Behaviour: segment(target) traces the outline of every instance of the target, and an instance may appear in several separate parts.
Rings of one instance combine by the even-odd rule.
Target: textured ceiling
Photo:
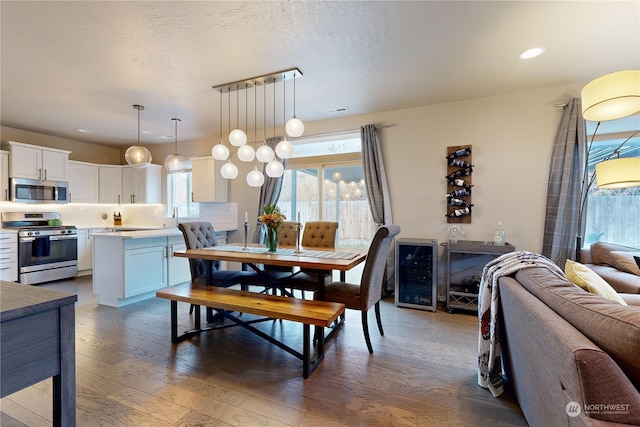
[[[219,132],[219,95],[212,86],[298,66],[305,76],[296,80],[296,116],[307,122],[354,114],[378,112],[570,84],[583,84],[607,72],[640,68],[640,1],[614,2],[437,1],[411,2],[196,2],[168,1],[146,2],[2,1],[0,5],[1,25],[1,125],[75,139],[123,146],[136,140],[137,114],[131,105],[142,104],[141,123],[144,144],[168,143],[160,137],[173,135],[172,117],[180,117],[179,140],[211,137]],[[254,99],[262,106],[262,92],[241,94],[240,123],[245,121],[243,95],[249,99],[249,129],[253,129]],[[523,51],[536,45],[546,49],[542,56],[525,62],[517,57]],[[284,116],[279,85],[275,120],[280,128]],[[258,123],[272,125],[273,118],[263,116],[260,107]],[[349,112],[328,114],[322,111],[346,106]],[[225,98],[223,127],[228,128],[228,106]],[[268,114],[272,114],[272,93],[267,93]],[[287,101],[287,116],[292,115],[292,102]],[[91,130],[90,134],[79,134],[78,128]],[[293,85],[285,87],[290,100]]]

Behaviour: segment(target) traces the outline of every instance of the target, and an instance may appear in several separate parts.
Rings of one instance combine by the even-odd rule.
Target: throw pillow
[[[639,269],[640,267],[640,256],[634,256],[634,258],[636,262],[636,263],[638,266]]]
[[[611,254],[619,270],[620,270],[640,276],[640,267],[636,263],[634,256],[636,257],[640,256],[640,252],[616,251],[612,251]]]
[[[583,289],[589,292],[603,297],[616,302],[622,305],[628,305],[607,282],[589,268],[581,264],[571,260],[566,260],[565,267],[565,274],[568,280]]]

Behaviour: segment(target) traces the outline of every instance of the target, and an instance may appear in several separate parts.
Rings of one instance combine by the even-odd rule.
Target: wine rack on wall
[[[447,206],[446,215],[448,223],[471,223],[472,215],[472,174],[473,170],[472,157],[472,145],[463,145],[461,146],[453,146],[447,147],[447,154],[446,158],[447,166],[447,174],[446,178],[447,184]]]

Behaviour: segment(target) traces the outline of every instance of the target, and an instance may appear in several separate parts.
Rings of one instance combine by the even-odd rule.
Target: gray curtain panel
[[[365,184],[368,196],[369,205],[374,221],[378,226],[383,225],[389,225],[393,223],[389,193],[383,160],[375,125],[371,124],[361,127],[361,138],[363,165]],[[395,254],[395,247],[393,247],[387,262],[385,285],[382,289],[386,292],[394,290]]]
[[[264,164],[262,169],[265,179],[260,191],[258,205],[258,216],[262,214],[264,205],[277,203],[282,189],[283,176],[278,178],[269,177],[265,172],[266,164]],[[264,233],[261,224],[257,221],[252,242],[255,243],[264,243]],[[266,138],[266,144],[275,151],[276,146],[282,138],[280,137]],[[286,159],[278,159],[283,164],[286,168]]]
[[[586,159],[587,154],[585,121],[582,116],[580,98],[574,98],[566,106],[556,136],[550,167],[547,197],[547,202],[542,254],[554,261],[557,265],[564,269],[565,260],[574,258],[576,250],[576,236],[583,233],[579,229],[580,205],[586,190]]]

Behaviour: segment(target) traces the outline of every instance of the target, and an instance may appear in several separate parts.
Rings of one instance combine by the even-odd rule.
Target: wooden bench
[[[328,327],[344,313],[345,308],[344,304],[263,294],[221,287],[187,284],[167,288],[156,292],[157,297],[171,300],[171,341],[176,343],[204,331],[229,327],[222,325],[201,328],[200,306],[213,308],[221,315],[233,321],[235,326],[241,326],[247,329],[286,351],[302,360],[303,364],[303,377],[307,378],[324,358],[324,339],[317,340],[316,354],[312,356],[310,325],[316,326],[316,336],[324,337],[324,327]],[[251,324],[272,319],[280,319],[303,323],[303,352],[299,352],[252,326]],[[195,328],[178,335],[177,327],[177,301],[195,305],[194,320]],[[247,313],[265,317],[246,321],[241,320],[231,312]]]

